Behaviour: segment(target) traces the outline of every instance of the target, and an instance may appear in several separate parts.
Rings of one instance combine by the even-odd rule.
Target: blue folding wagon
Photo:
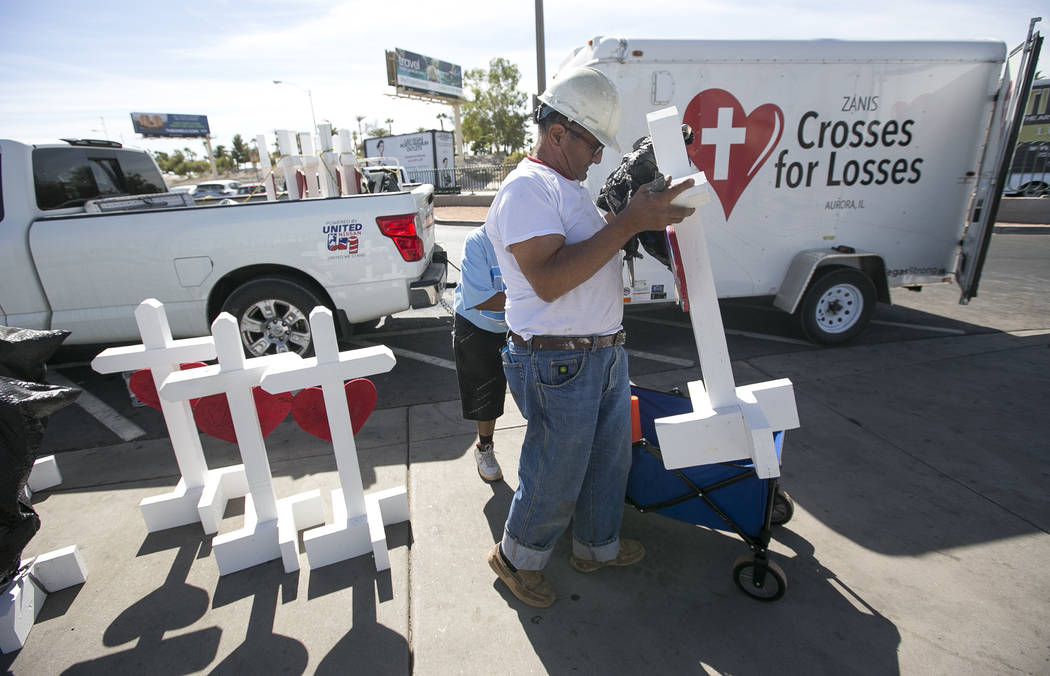
[[[642,512],[655,512],[674,519],[721,530],[737,532],[751,550],[737,559],[732,568],[733,583],[753,598],[771,602],[782,597],[786,589],[786,577],[782,569],[767,557],[772,526],[786,523],[792,516],[794,507],[790,496],[778,486],[778,478],[762,479],[757,477],[750,459],[669,470],[665,469],[656,440],[654,419],[693,411],[690,399],[678,393],[666,393],[632,386],[632,394],[638,397],[642,437],[632,448],[633,459],[627,487],[626,501]],[[782,449],[783,431],[773,434],[778,457]]]

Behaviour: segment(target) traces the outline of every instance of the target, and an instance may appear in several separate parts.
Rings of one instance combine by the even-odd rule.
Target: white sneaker
[[[475,446],[474,453],[479,475],[486,481],[492,482],[502,479],[502,472],[494,454],[494,447],[492,443],[483,444],[479,442]]]

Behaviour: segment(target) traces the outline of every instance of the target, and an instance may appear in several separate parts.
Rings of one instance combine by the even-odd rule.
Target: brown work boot
[[[627,566],[637,563],[645,557],[646,551],[642,543],[636,540],[625,538],[620,538],[620,544],[617,558],[607,561],[599,561],[591,559],[582,559],[572,555],[570,559],[571,566],[579,572],[586,573],[592,572],[607,566]]]
[[[487,559],[490,566],[497,575],[518,599],[531,606],[543,608],[551,606],[556,601],[556,596],[552,587],[545,579],[540,571],[534,571],[522,570],[512,571],[500,555],[498,542],[489,552]]]

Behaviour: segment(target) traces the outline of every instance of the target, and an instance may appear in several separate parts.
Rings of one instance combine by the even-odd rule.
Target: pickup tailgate
[[[418,208],[417,232],[424,245],[424,259],[427,264],[421,276],[410,284],[410,302],[412,308],[430,307],[438,303],[444,290],[447,276],[447,257],[445,251],[436,244],[436,223],[433,200],[433,185],[424,184],[413,188],[412,193]]]

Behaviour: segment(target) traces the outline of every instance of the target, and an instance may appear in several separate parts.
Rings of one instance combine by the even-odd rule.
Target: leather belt
[[[516,333],[510,332],[511,340],[517,345],[523,347],[530,347],[534,350],[589,350],[624,345],[626,340],[625,331],[621,330],[613,334],[594,336],[569,336],[535,335],[528,342]]]

